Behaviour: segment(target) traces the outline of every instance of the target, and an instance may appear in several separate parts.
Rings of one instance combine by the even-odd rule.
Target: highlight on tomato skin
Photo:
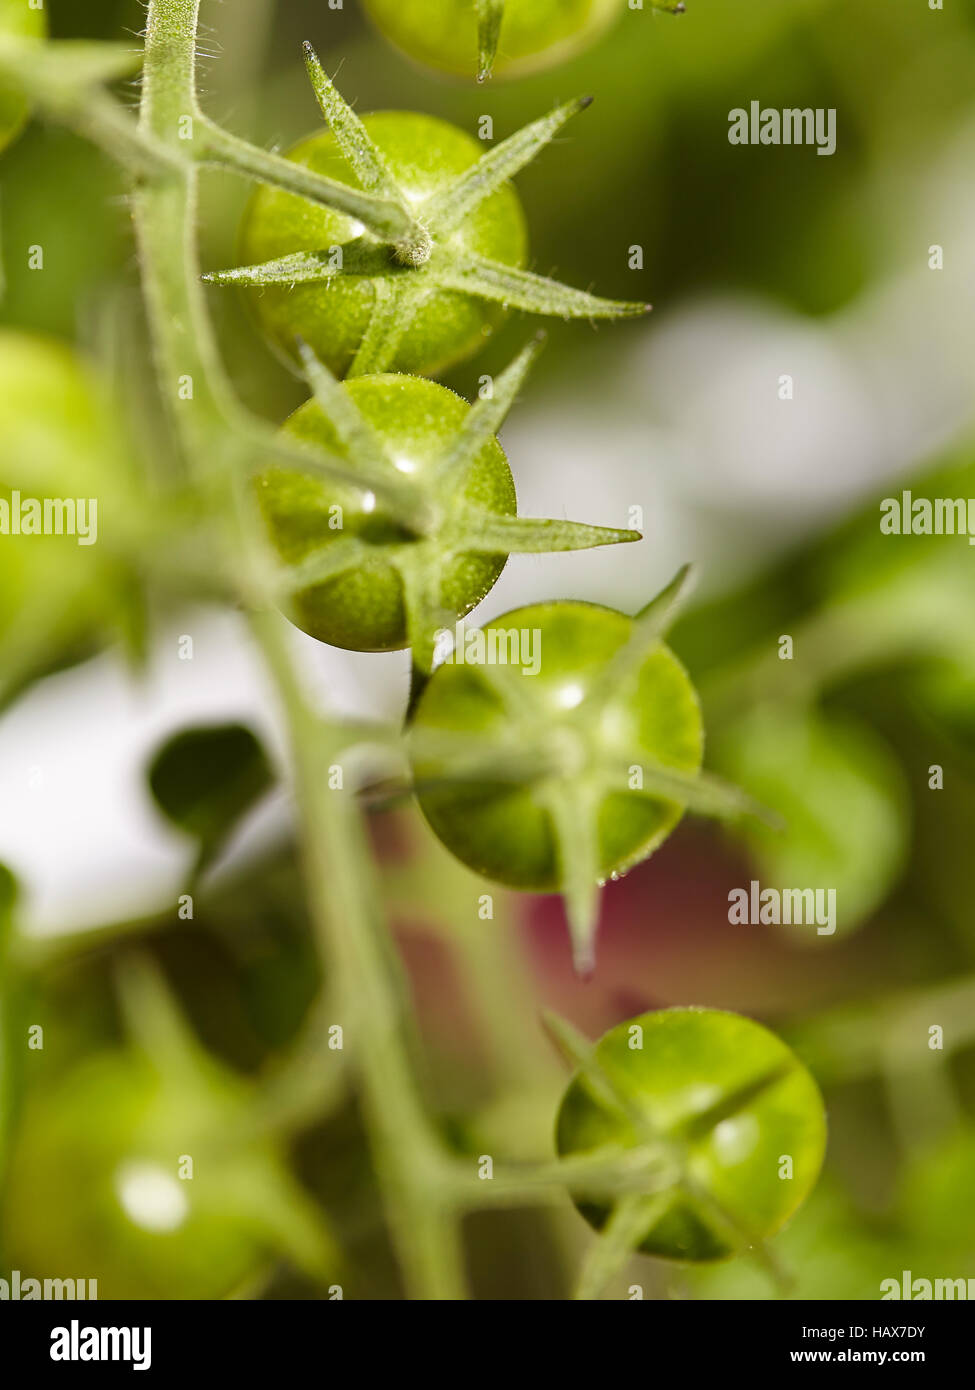
[[[244,1127],[254,1099],[239,1079],[201,1053],[192,1071],[166,1073],[133,1049],[114,1049],[91,1055],[48,1086],[33,1089],[14,1144],[4,1185],[5,1246],[16,1266],[34,1272],[62,1270],[97,1281],[99,1298],[222,1298],[262,1272],[275,1257],[286,1257],[315,1277],[327,1277],[337,1266],[325,1222],[289,1171],[283,1147],[272,1140],[240,1142],[228,1150],[224,1136]],[[74,1181],[65,1182],[65,1162],[69,1161]]]
[[[640,1196],[635,1221],[643,1221],[637,1244],[642,1252],[663,1259],[701,1263],[726,1259],[773,1236],[801,1206],[817,1182],[826,1149],[826,1113],[816,1081],[788,1046],[766,1028],[740,1015],[712,1009],[674,1008],[639,1015],[610,1029],[591,1050],[591,1067],[584,1067],[565,1091],[556,1123],[557,1150],[562,1156],[597,1152],[601,1146],[645,1147],[648,1157],[647,1194]],[[576,1203],[585,1219],[599,1230],[606,1226],[612,1208],[589,1201]]]

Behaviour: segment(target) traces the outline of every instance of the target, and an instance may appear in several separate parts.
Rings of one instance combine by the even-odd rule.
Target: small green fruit
[[[345,376],[369,327],[376,299],[376,282],[367,277],[344,274],[329,281],[289,286],[272,285],[247,291],[263,329],[290,360],[298,360],[297,338],[303,340],[335,375]],[[365,116],[362,124],[384,158],[394,180],[409,202],[417,203],[448,186],[479,160],[485,149],[467,134],[438,119],[413,113],[385,112]],[[461,292],[436,287],[417,311],[389,366],[398,372],[434,375],[475,353],[506,316],[502,306]],[[302,251],[320,251],[347,246],[361,236],[363,227],[347,216],[278,189],[260,186],[245,213],[239,252],[246,262],[261,263]],[[527,232],[518,196],[506,185],[480,203],[452,235],[450,246],[513,267],[523,267],[527,254]],[[336,181],[357,187],[356,180],[332,133],[314,135],[293,146],[286,157]],[[403,270],[405,276],[423,272]]]
[[[442,572],[438,599],[456,619],[466,614],[489,592],[504,567],[506,556],[455,553],[448,515],[444,529],[415,539],[385,513],[373,494],[328,484],[315,477],[275,466],[259,478],[259,500],[277,550],[285,564],[297,565],[311,553],[351,538],[369,543],[372,557],[365,563],[295,594],[290,615],[304,631],[321,641],[350,650],[390,651],[408,644],[407,619],[402,575],[394,562],[400,557]],[[343,389],[404,477],[438,492],[434,474],[450,441],[456,436],[471,408],[462,398],[438,384],[416,377],[389,374],[349,380]],[[462,498],[500,516],[514,516],[517,508],[514,485],[503,450],[493,435],[484,443],[467,473]],[[292,439],[336,453],[355,469],[356,458],[316,401],[308,401],[289,418],[283,429]]]
[[[526,758],[551,754],[551,771],[531,782],[475,781],[442,782],[451,773],[450,762],[424,755],[422,741],[413,763],[421,808],[436,834],[460,860],[485,876],[520,889],[552,893],[565,887],[565,870],[551,808],[553,797],[585,798],[598,832],[598,872],[603,879],[623,872],[652,853],[680,821],[683,806],[636,790],[643,763],[694,773],[700,768],[703,749],[701,713],[694,688],[676,656],[660,642],[645,654],[633,678],[593,708],[586,700],[591,687],[631,636],[634,620],[608,608],[581,602],[553,602],[512,610],[484,626],[486,649],[508,650],[503,634],[513,632],[538,655],[538,672],[508,664],[502,675],[516,686],[517,698],[506,704],[488,667],[455,661],[437,667],[413,719],[416,733],[468,733],[484,743],[496,742],[499,756],[521,748]]]
[[[624,10],[626,0],[505,0],[498,38],[497,55],[489,70],[501,77],[517,77],[557,65],[594,43]],[[411,59],[442,71],[469,78],[488,75],[479,50],[479,6],[475,0],[364,0],[367,11],[385,37]]]
[[[642,1198],[648,1225],[639,1250],[661,1258],[697,1262],[721,1260],[776,1233],[811,1192],[821,1168],[826,1144],[826,1115],[816,1082],[791,1050],[771,1032],[751,1020],[732,1013],[705,1009],[671,1009],[642,1015],[610,1029],[594,1048],[595,1075],[578,1074],[566,1091],[557,1120],[557,1148],[562,1156],[596,1151],[603,1146],[658,1146],[674,1179]],[[606,1206],[588,1202],[578,1207],[590,1224],[602,1229],[610,1213]]]

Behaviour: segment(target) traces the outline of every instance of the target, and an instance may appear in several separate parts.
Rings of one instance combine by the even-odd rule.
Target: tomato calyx
[[[460,176],[444,182],[417,202],[395,178],[380,148],[325,74],[311,44],[305,44],[306,67],[324,117],[341,154],[365,194],[401,211],[407,230],[391,238],[384,220],[361,213],[362,232],[339,246],[297,251],[262,263],[206,273],[203,278],[212,284],[256,287],[325,284],[350,275],[370,281],[376,292],[370,325],[348,375],[378,374],[391,369],[400,345],[423,304],[436,292],[458,293],[512,309],[561,318],[618,319],[643,315],[651,307],[645,303],[607,300],[465,249],[463,230],[487,199],[496,194],[549,144],[570,118],[591,104],[589,96],[567,102],[488,151]]]
[[[355,491],[360,499],[355,535],[324,530],[321,544],[309,546],[299,562],[281,569],[274,580],[275,593],[285,607],[300,593],[380,559],[396,571],[402,584],[407,637],[416,670],[425,677],[433,670],[438,636],[461,616],[445,597],[447,569],[464,556],[503,558],[512,553],[548,553],[638,541],[640,532],[544,518],[522,518],[470,500],[468,482],[485,448],[495,438],[543,344],[540,336],[530,343],[495,381],[491,393],[475,403],[432,465],[417,467],[414,460],[395,456],[356,405],[351,389],[338,381],[304,343],[297,344],[317,409],[331,423],[346,458],[294,451],[292,467],[301,472],[307,457],[309,470]]]
[[[415,707],[410,749],[416,795],[438,835],[453,812],[462,813],[464,787],[507,788],[526,795],[547,826],[531,832],[553,843],[555,877],[546,868],[534,882],[526,877],[512,884],[563,894],[577,973],[592,974],[601,885],[649,855],[687,810],[730,820],[768,815],[740,790],[700,770],[699,732],[695,766],[692,740],[653,757],[654,739],[643,740],[638,726],[648,702],[676,700],[689,729],[700,728],[700,714],[693,688],[663,640],[691,590],[691,569],[687,567],[634,618],[570,602],[517,610],[493,620],[487,631],[520,631],[539,621],[541,655],[535,673],[509,661],[471,661],[465,687],[437,670]],[[670,810],[607,851],[603,838],[603,813],[617,798],[638,808],[650,803]],[[576,648],[579,621],[602,626],[600,612],[612,619],[613,642],[597,652]],[[483,712],[476,726],[461,730],[453,724],[450,690],[463,709]],[[549,650],[543,624],[557,618],[553,647]],[[443,801],[450,784],[461,793],[459,807]],[[483,697],[472,702],[470,681],[478,681]],[[546,651],[555,676],[545,678]]]
[[[823,1160],[826,1135],[825,1110],[816,1083],[794,1052],[761,1025],[734,1013],[711,1009],[673,1008],[648,1013],[616,1025],[594,1045],[554,1013],[543,1016],[548,1033],[575,1073],[564,1095],[557,1124],[556,1143],[562,1157],[605,1151],[618,1164],[628,1154],[647,1174],[643,1191],[625,1190],[613,1202],[577,1202],[587,1220],[603,1232],[604,1253],[622,1260],[637,1249],[670,1260],[713,1261],[750,1248],[775,1275],[776,1268],[763,1243],[786,1221],[815,1185]],[[781,1185],[773,1168],[780,1151],[790,1152],[796,1165],[795,1184]],[[730,1145],[736,1146],[736,1163],[729,1168],[726,1158]]]

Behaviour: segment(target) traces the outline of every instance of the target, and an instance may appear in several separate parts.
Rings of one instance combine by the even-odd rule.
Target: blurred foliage
[[[199,842],[197,870],[202,870],[231,835],[234,828],[272,786],[275,778],[263,748],[251,730],[239,723],[185,730],[172,737],[155,755],[148,772],[149,786],[159,807],[169,820]]]
[[[885,897],[900,868],[906,849],[907,831],[904,789],[899,767],[868,726],[804,711],[757,707],[722,731],[716,760],[730,778],[750,792],[760,804],[776,808],[785,826],[759,827],[748,835],[761,885],[782,890],[790,886],[830,885],[839,906],[834,929],[842,934],[855,928]]]

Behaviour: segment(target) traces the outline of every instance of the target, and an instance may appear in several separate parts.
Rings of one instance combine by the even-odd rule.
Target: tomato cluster
[[[519,517],[512,473],[496,434],[527,372],[530,348],[472,405],[428,378],[473,355],[513,308],[571,318],[626,318],[647,306],[598,299],[528,273],[526,221],[509,179],[586,103],[570,103],[487,153],[467,134],[428,116],[386,111],[359,119],[340,99],[311,54],[308,68],[331,129],[297,143],[286,156],[289,179],[259,187],[245,213],[239,247],[248,265],[209,278],[247,286],[253,314],[282,357],[305,374],[313,395],[285,422],[254,482],[273,553],[283,608],[315,640],[372,653],[410,647],[415,668],[408,734],[412,790],[433,832],[461,862],[513,889],[565,894],[577,968],[592,971],[598,887],[650,856],[689,809],[734,815],[749,810],[743,797],[704,774],[700,702],[686,671],[663,639],[686,587],[683,575],[635,617],[590,603],[553,600],[516,609],[483,626],[473,657],[453,627],[488,595],[511,553],[564,550],[640,539],[634,532]],[[316,1231],[273,1143],[250,1136],[231,1152],[221,1137],[245,1132],[246,1088],[201,1057],[177,1076],[160,1070],[144,1055],[106,1054],[30,1105],[10,1165],[10,1250],[29,1264],[68,1252],[100,1278],[103,1293],[179,1287],[190,1297],[223,1294],[279,1250],[320,1277],[334,1259],[326,1232]],[[561,1155],[636,1148],[647,1157],[647,1188],[636,1210],[639,1249],[687,1262],[721,1259],[768,1237],[786,1221],[814,1185],[826,1146],[823,1108],[814,1081],[786,1045],[751,1020],[709,1010],[665,1010],[619,1025],[604,1037],[566,1091],[556,1134]],[[497,45],[499,71],[513,75],[559,59],[594,39],[614,18],[618,0],[420,0],[411,6],[368,0],[368,11],[406,53],[449,71],[486,73]],[[0,374],[17,409],[4,434],[21,462],[47,467],[39,489],[113,470],[121,450],[76,365],[45,344],[0,337]],[[55,1218],[64,1152],[72,1153],[87,1200]],[[26,112],[14,103],[0,109],[0,144],[12,137]],[[37,34],[43,14],[0,0],[0,25],[15,13]],[[616,1209],[590,1200],[580,1207],[594,1227],[606,1227]],[[25,1224],[16,1194],[29,1191],[41,1218]],[[86,1252],[92,1221],[106,1241],[95,1265]],[[189,1188],[174,1163],[205,1160]]]
[[[523,271],[527,242],[523,214],[509,181],[587,102],[570,102],[485,153],[468,135],[432,118],[393,111],[359,117],[347,106],[306,45],[308,74],[330,129],[295,146],[286,158],[319,181],[313,188],[260,187],[245,213],[239,248],[248,265],[208,275],[213,282],[243,285],[255,315],[280,353],[304,370],[314,394],[281,431],[294,463],[276,459],[258,477],[260,504],[281,569],[285,611],[307,634],[339,647],[364,651],[413,650],[412,771],[421,807],[436,834],[464,863],[500,882],[524,889],[565,893],[578,969],[592,969],[598,885],[646,858],[668,836],[686,808],[737,814],[742,806],[700,775],[703,740],[697,697],[683,668],[662,641],[667,625],[654,608],[639,621],[594,605],[553,602],[508,614],[483,630],[489,642],[509,629],[539,644],[537,668],[443,661],[442,638],[489,593],[511,552],[563,550],[638,539],[637,533],[517,517],[512,475],[495,435],[526,373],[529,348],[472,408],[444,388],[409,373],[434,373],[477,349],[512,305],[570,317],[625,317],[645,306],[600,300]],[[511,34],[529,15],[515,4],[504,14]],[[672,594],[654,600],[669,621]],[[552,23],[537,10],[539,31]]]

